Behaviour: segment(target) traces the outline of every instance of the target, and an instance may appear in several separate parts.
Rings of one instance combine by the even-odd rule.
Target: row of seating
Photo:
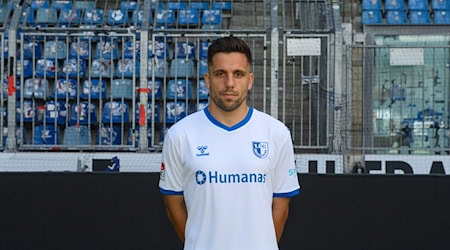
[[[93,59],[88,72],[85,61],[74,59],[68,59],[58,66],[58,61],[54,59],[38,59],[34,65],[32,61],[26,60],[17,63],[17,76],[27,78],[34,76],[41,78],[52,78],[65,77],[77,79],[81,79],[89,77],[94,78],[126,78],[139,77],[141,68],[139,60],[134,61],[130,59],[119,60],[115,66],[112,60]],[[195,77],[202,78],[207,71],[207,59],[199,60],[197,64],[191,59],[175,59],[171,60],[169,69],[169,62],[160,58],[159,60],[152,60],[148,63],[147,72],[148,77],[154,76],[158,78],[193,78]],[[198,72],[194,69],[198,67]]]
[[[54,84],[53,90],[51,94],[49,92],[49,85],[47,79],[35,78],[26,80],[23,86],[23,98],[28,99],[32,98],[45,100],[49,99],[66,100],[66,99],[73,100],[77,99],[78,95],[78,86],[77,81],[70,79],[57,79]],[[78,96],[82,99],[90,99],[94,100],[105,99],[115,99],[113,100],[124,99],[129,100],[133,99],[133,93],[135,89],[130,79],[116,79],[111,82],[111,90],[109,96],[107,92],[106,80],[92,79],[83,81],[81,85],[81,90]],[[205,84],[204,80],[199,80],[196,89],[196,95],[192,96],[193,88],[191,80],[179,79],[176,80],[172,79],[167,82],[166,99],[172,100],[176,99],[181,100],[190,100],[194,99],[203,100],[208,100],[208,90]],[[158,100],[162,99],[162,80],[148,81],[148,97]],[[2,92],[3,98],[6,98],[8,88],[6,80]],[[17,82],[17,98],[22,97],[20,82]]]
[[[381,11],[379,10],[392,11],[390,10],[397,11],[404,11],[405,9],[410,10],[417,10],[428,11],[429,7],[428,0],[406,0],[407,4],[402,0],[384,0],[384,5],[381,0],[362,0],[362,10],[376,10]],[[450,10],[450,0],[431,0],[431,10]]]
[[[405,11],[387,11],[384,19],[381,11],[373,10],[367,10],[362,12],[362,25],[380,24],[399,25],[405,24],[422,25],[434,24],[437,25],[446,25],[450,24],[450,10],[441,10],[432,12],[419,10],[417,11],[409,11],[409,14]]]
[[[98,25],[121,26],[126,26],[133,25],[138,26],[142,24],[144,15],[143,10],[134,10],[130,13],[121,9],[111,9],[107,11],[105,23],[105,14],[103,9],[91,9],[87,10],[67,9],[61,10],[59,14],[56,9],[48,8],[42,8],[35,11],[31,10],[23,12],[22,23],[32,26],[36,25],[70,27],[77,27],[81,25]],[[218,9],[196,10],[191,9],[175,11],[168,9],[157,9],[153,15],[155,15],[155,27],[161,29],[165,28],[184,27],[197,27],[201,25],[203,28],[220,29],[222,22],[222,10]],[[6,15],[7,9],[2,8],[0,11],[0,20],[6,21]],[[151,25],[153,22],[152,13],[148,21]]]
[[[130,110],[129,106],[126,102],[114,101],[109,101],[104,103],[100,120],[97,117],[96,104],[87,102],[80,102],[75,105],[60,101],[48,101],[43,105],[38,105],[30,100],[24,100],[23,103],[18,102],[16,112],[16,121],[20,122],[42,124],[69,125],[94,125],[98,122],[107,124],[111,123],[124,125],[130,122]],[[189,106],[187,106],[185,101],[169,101],[165,103],[164,114],[164,123],[173,123],[185,117],[189,112]],[[156,103],[153,108],[151,103],[148,103],[146,108],[147,112],[147,123],[155,122],[160,123],[160,104]],[[202,101],[194,105],[194,111],[201,110],[207,105],[207,101]],[[140,105],[138,101],[134,114],[136,123],[140,121]]]
[[[24,59],[36,59],[40,58],[51,59],[81,59],[85,60],[92,59],[140,59],[140,40],[135,41],[137,42],[126,40],[123,42],[114,41],[114,38],[103,38],[99,41],[95,42],[83,41],[64,41],[61,37],[59,40],[41,41],[24,41],[22,52]],[[165,59],[176,58],[185,59],[183,58],[193,59],[197,58],[206,60],[208,48],[211,42],[209,41],[201,41],[199,45],[194,42],[179,41],[175,42],[172,55],[169,43],[164,41],[150,41],[148,45],[148,58],[156,57]],[[8,46],[5,46],[4,54],[4,58],[8,58]],[[196,55],[197,51],[198,46],[198,56]]]

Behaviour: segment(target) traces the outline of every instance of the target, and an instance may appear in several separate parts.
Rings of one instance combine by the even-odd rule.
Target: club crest
[[[266,158],[268,155],[269,150],[267,142],[253,142],[253,151],[256,156],[262,159],[262,158]]]

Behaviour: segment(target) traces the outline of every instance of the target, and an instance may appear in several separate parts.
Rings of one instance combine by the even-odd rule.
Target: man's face
[[[211,101],[209,105],[213,108],[216,107],[224,111],[229,112],[233,111],[246,104],[245,102],[247,98],[248,91],[252,88],[254,76],[250,69],[250,65],[245,55],[241,53],[234,52],[230,53],[218,53],[213,56],[211,65],[209,65],[209,69],[207,74],[205,74],[205,83],[209,90],[210,99]]]

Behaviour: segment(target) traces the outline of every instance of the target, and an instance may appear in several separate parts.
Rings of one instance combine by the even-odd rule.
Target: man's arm
[[[185,229],[187,218],[187,211],[183,195],[164,195],[164,200],[166,207],[166,209],[169,219],[174,227],[175,230],[182,242],[184,243],[185,239]]]
[[[276,235],[277,241],[278,243],[280,241],[284,228],[284,226],[288,216],[290,198],[286,197],[275,197],[274,199],[273,197],[272,211],[272,215],[275,228]]]

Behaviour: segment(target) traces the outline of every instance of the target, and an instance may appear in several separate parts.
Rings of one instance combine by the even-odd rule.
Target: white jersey
[[[298,194],[300,189],[298,182],[291,137],[287,127],[281,122],[266,114],[251,108],[243,121],[229,128],[215,120],[206,108],[187,117],[175,124],[169,129],[164,141],[163,156],[159,186],[162,193],[172,195],[184,195],[188,212],[184,250],[271,250],[278,249],[271,209],[273,197],[290,197]]]

